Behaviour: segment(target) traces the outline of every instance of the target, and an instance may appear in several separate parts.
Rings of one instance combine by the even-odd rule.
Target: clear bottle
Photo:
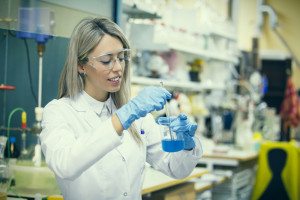
[[[6,199],[7,197],[7,190],[9,186],[10,180],[9,182],[10,178],[8,168],[6,161],[4,159],[4,153],[7,140],[7,137],[3,136],[0,136],[0,199]]]

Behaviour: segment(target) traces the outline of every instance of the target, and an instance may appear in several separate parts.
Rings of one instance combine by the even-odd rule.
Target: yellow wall
[[[272,6],[277,14],[278,20],[279,25],[278,30],[283,36],[286,41],[287,42],[298,59],[300,59],[300,43],[299,39],[300,35],[300,21],[299,23],[300,15],[300,0],[267,0],[266,3]],[[243,50],[251,50],[251,40],[254,35],[254,32],[256,24],[256,0],[240,0],[239,3],[238,35],[238,40],[239,48]],[[275,50],[288,51],[281,43],[279,39],[271,29],[266,18],[265,23],[262,34],[260,38],[260,50]],[[297,67],[295,63],[293,63],[292,76],[294,82],[297,88],[300,89],[300,66]]]

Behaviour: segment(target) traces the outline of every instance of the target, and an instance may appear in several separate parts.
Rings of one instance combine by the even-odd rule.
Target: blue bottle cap
[[[16,141],[16,137],[10,137],[9,141],[11,142],[9,143],[15,143]]]

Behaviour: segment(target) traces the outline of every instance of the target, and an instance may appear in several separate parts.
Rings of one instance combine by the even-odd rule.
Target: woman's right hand
[[[124,129],[128,129],[133,122],[135,120],[145,116],[149,113],[155,110],[157,111],[163,109],[164,106],[167,100],[171,98],[172,95],[165,89],[161,87],[148,86],[141,91],[140,91],[136,97],[131,100],[126,104],[116,111],[116,115],[117,115]]]

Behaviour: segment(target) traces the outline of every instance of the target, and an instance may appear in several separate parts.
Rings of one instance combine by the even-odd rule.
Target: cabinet
[[[241,200],[245,200],[250,199],[251,194],[254,181],[255,170],[258,156],[255,152],[231,149],[226,153],[216,153],[209,151],[205,151],[203,157],[199,162],[199,166],[206,166],[210,171],[227,170],[232,171],[232,177],[223,184],[217,186],[212,189],[212,199],[222,199]]]

